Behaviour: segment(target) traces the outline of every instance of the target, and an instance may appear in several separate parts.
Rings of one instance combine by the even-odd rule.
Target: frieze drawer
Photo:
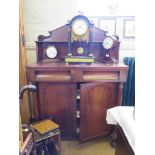
[[[70,72],[65,71],[67,72],[58,72],[54,71],[56,72],[40,72],[36,74],[36,81],[41,82],[42,81],[47,82],[45,81],[54,82],[66,82],[71,80],[71,77]]]
[[[86,80],[90,81],[93,80],[118,80],[119,78],[119,72],[103,72],[99,71],[101,72],[84,72],[83,74],[83,78],[84,82]]]

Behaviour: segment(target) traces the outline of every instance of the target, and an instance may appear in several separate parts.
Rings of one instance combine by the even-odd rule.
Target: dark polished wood
[[[93,23],[90,24],[88,37],[92,36],[88,39],[70,41],[70,35],[72,30],[69,23],[65,25],[49,32],[51,34],[47,36],[40,35],[36,43],[37,63],[26,67],[27,75],[27,80],[36,84],[37,88],[37,94],[34,100],[35,119],[40,120],[52,116],[53,116],[55,120],[60,126],[61,132],[62,134],[73,135],[76,133],[76,124],[77,120],[76,115],[76,100],[80,103],[80,121],[80,141],[83,142],[99,136],[107,134],[110,131],[105,119],[106,115],[106,110],[117,105],[120,105],[121,101],[123,83],[126,82],[128,67],[125,65],[118,63],[119,57],[119,48],[120,44],[119,39],[115,42],[115,46],[112,46],[111,49],[104,49],[103,45],[103,41],[107,35],[105,31],[93,26]],[[65,58],[70,51],[73,57],[74,56],[78,58],[83,57],[93,56],[94,63],[90,64],[85,63],[77,64],[69,64],[65,63]],[[50,46],[54,46],[57,50],[57,56],[53,59],[47,58],[46,49]],[[77,100],[77,90],[80,91],[80,101]],[[81,47],[83,48],[83,53],[81,54],[76,51]]]
[[[36,82],[62,82],[96,82],[125,82],[127,77],[127,72],[128,68],[126,65],[120,64],[106,65],[102,63],[97,63],[90,65],[85,64],[77,65],[68,65],[62,62],[55,62],[51,63],[41,63],[27,66],[27,77],[29,81]],[[123,77],[122,75],[123,73]]]
[[[83,142],[96,137],[104,135],[108,133],[109,133],[109,127],[106,122],[106,110],[112,107],[116,106],[116,94],[113,92],[117,92],[117,84],[115,83],[90,83],[86,84],[81,84],[80,105],[80,124],[81,122],[80,131],[80,141]]]
[[[111,146],[115,148],[117,145],[117,141],[116,143],[117,139],[118,135],[117,136],[116,126],[115,125],[111,125],[111,135],[110,133],[111,137]]]
[[[56,59],[60,59],[60,60],[64,61],[66,54],[67,56],[68,48],[68,27],[69,26],[65,25],[61,27],[52,31],[50,31],[50,35],[48,36],[39,35],[37,42],[36,40],[37,51],[36,49],[37,55],[37,62],[44,62],[49,60],[45,53],[46,50],[48,46],[53,45],[51,46],[55,46],[58,52]],[[93,27],[91,31],[93,32],[92,45],[91,54],[92,52],[95,58],[95,63],[96,61],[105,62],[114,62],[110,59],[106,59],[106,54],[112,53],[112,56],[117,60],[119,60],[119,49],[120,43],[118,40],[118,44],[110,50],[105,50],[102,45],[103,41],[105,38],[107,36],[105,31],[100,29],[96,27]],[[72,51],[73,55],[76,55],[81,56],[77,53],[77,49],[82,46],[85,50],[84,54],[85,56],[88,55],[88,52],[90,48],[89,43],[85,42],[73,42],[72,45]]]
[[[127,137],[125,136],[123,131],[120,126],[115,126],[116,130],[115,128],[115,132],[117,133],[116,141],[117,145],[115,155],[135,155],[135,154],[128,142],[129,141],[125,138]]]
[[[60,125],[61,132],[65,135],[76,135],[76,99],[77,85],[80,84],[80,115],[81,113],[80,122],[80,142],[84,142],[99,136],[107,134],[109,132],[109,128],[106,122],[106,109],[110,108],[120,104],[121,100],[122,92],[122,84],[126,81],[127,73],[127,66],[120,64],[106,65],[101,63],[97,63],[90,65],[82,64],[84,65],[67,65],[62,62],[56,62],[52,63],[41,63],[27,66],[27,75],[28,81],[35,82],[38,88],[37,93],[37,98],[34,104],[36,117],[39,120],[52,116],[54,117],[56,122]]]
[[[38,89],[39,104],[39,119],[41,119],[41,120],[49,117],[52,116],[53,121],[54,121],[60,125],[61,133],[64,134],[68,134],[72,135],[75,134],[76,130],[76,85],[71,83],[56,83],[42,82],[38,84],[39,90]]]

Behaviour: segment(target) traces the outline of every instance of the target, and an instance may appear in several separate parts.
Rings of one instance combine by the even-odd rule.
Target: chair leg
[[[112,127],[111,138],[111,143],[112,147],[116,147],[117,145],[116,138],[117,140],[118,134],[117,136],[116,126],[114,126]]]

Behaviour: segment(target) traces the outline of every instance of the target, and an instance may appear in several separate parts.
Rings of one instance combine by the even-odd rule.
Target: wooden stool
[[[38,122],[32,125],[34,139],[36,143],[36,145],[43,141],[47,141],[55,143],[54,144],[58,155],[60,155],[60,150],[61,146],[60,141],[60,132],[59,125],[53,122],[52,120],[48,119],[40,122]]]

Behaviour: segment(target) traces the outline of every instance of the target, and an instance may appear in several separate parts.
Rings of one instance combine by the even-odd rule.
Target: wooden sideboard
[[[109,132],[109,127],[106,122],[106,110],[113,107],[121,104],[121,100],[123,84],[126,81],[128,68],[125,64],[115,64],[107,65],[102,63],[86,64],[66,64],[63,62],[53,62],[47,63],[39,63],[27,66],[26,68],[27,74],[27,78],[28,82],[34,83],[37,87],[37,91],[34,102],[34,111],[36,120],[41,120],[53,116],[53,120],[60,125],[61,132],[63,135],[72,136],[79,134],[80,142],[84,142],[97,137],[105,135]]]
[[[28,82],[33,83],[37,86],[37,90],[36,97],[34,93],[34,111],[36,120],[44,119],[52,116],[54,121],[60,125],[61,134],[68,136],[74,136],[78,134],[81,142],[84,142],[97,137],[107,134],[109,131],[109,127],[106,122],[106,111],[107,109],[121,104],[122,90],[123,84],[126,80],[128,67],[122,64],[119,64],[119,48],[120,44],[119,37],[115,35],[109,36],[107,32],[94,26],[94,24],[86,17],[82,15],[79,15],[72,18],[67,24],[49,32],[49,36],[39,35],[36,44],[36,52],[37,60],[36,64],[27,66],[27,78]]]

